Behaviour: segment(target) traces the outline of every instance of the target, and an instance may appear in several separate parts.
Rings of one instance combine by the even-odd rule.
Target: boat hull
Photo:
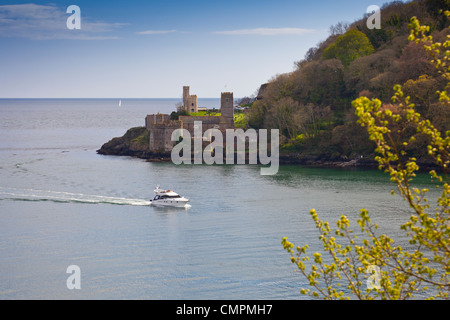
[[[176,207],[184,207],[188,206],[189,199],[182,196],[181,196],[173,191],[169,190],[164,190],[160,189],[158,185],[154,191],[156,195],[154,199],[149,201],[152,203],[150,204],[155,206]]]
[[[161,206],[180,207],[186,207],[186,205],[188,205],[189,200],[177,200],[163,199],[159,199],[157,200],[149,200],[151,201],[151,205],[157,206]]]

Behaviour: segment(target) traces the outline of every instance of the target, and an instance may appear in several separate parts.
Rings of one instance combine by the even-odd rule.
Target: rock
[[[141,157],[147,153],[148,153],[148,132],[145,127],[136,127],[130,129],[126,132],[124,136],[111,139],[111,140],[103,145],[97,152],[98,154],[107,155],[128,156]]]

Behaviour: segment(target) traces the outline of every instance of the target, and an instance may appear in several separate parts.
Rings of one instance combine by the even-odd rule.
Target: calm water
[[[361,207],[369,209],[375,221],[387,232],[395,234],[408,216],[405,204],[399,198],[388,195],[392,186],[383,174],[377,171],[318,169],[282,166],[276,176],[261,176],[257,166],[176,166],[170,163],[149,163],[138,159],[97,155],[95,151],[112,137],[121,136],[130,127],[143,126],[145,114],[157,112],[171,113],[179,99],[123,100],[121,109],[116,99],[88,100],[0,100],[0,299],[301,299],[299,292],[303,279],[296,273],[287,253],[282,249],[281,238],[285,236],[297,244],[309,243],[312,251],[318,245],[317,234],[308,213],[314,207],[322,218],[334,222],[344,213],[355,222]],[[156,184],[172,189],[190,198],[192,207],[188,210],[148,207]],[[81,270],[81,290],[69,290],[66,286],[68,265],[78,265]],[[200,105],[219,107],[219,99],[199,100]]]

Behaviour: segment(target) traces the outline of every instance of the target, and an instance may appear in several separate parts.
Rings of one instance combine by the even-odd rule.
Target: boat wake
[[[43,201],[47,201],[61,203],[74,203],[97,204],[127,205],[132,206],[148,206],[152,203],[149,200],[114,197],[94,195],[90,195],[75,193],[51,191],[47,191],[30,189],[19,189],[7,188],[9,189],[0,188],[0,200],[27,201],[34,201],[38,202]]]

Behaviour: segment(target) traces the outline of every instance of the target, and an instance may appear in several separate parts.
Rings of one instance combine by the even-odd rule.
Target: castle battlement
[[[197,95],[190,95],[190,87],[188,86],[184,86],[183,89],[183,110],[192,113],[198,112],[198,102]]]
[[[177,129],[187,129],[192,136],[194,136],[194,121],[202,121],[202,134],[209,129],[218,129],[224,133],[228,129],[234,129],[234,101],[232,92],[222,92],[221,97],[221,116],[180,116],[178,120],[171,120],[169,114],[157,114],[147,115],[145,119],[146,128],[150,131],[150,150],[156,152],[169,152],[172,150],[174,143],[171,139],[172,132]],[[193,113],[198,111],[197,95],[189,95],[189,86],[183,86],[183,110]]]

